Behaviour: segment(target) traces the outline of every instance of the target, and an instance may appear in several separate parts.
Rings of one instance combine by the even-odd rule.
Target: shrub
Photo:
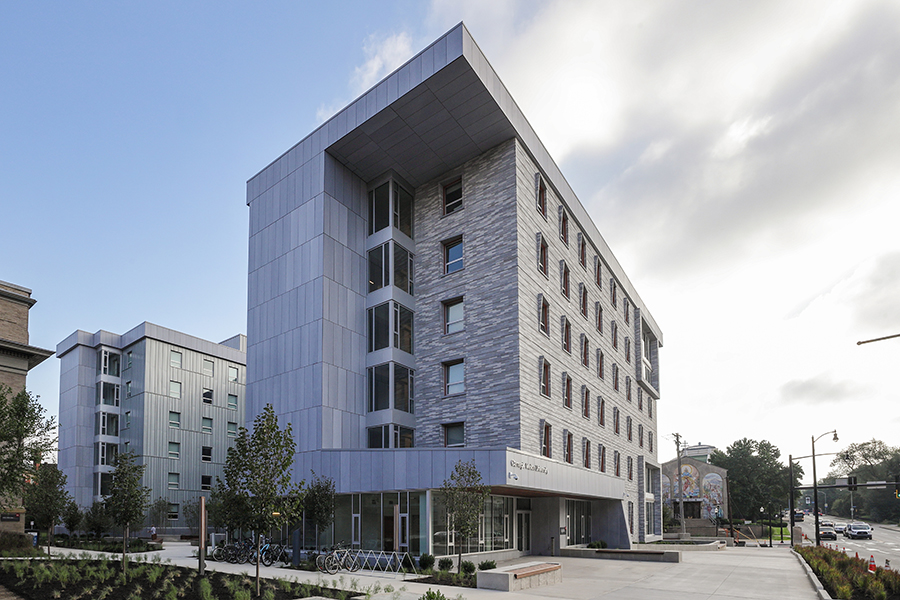
[[[438,567],[440,571],[449,571],[453,566],[453,560],[447,557],[443,557],[438,562]]]
[[[420,569],[424,570],[428,570],[432,569],[435,563],[435,557],[427,553],[423,553],[419,558],[419,565]]]
[[[13,550],[21,550],[28,549],[33,547],[33,539],[31,535],[22,534],[11,532],[0,532],[0,551]]]
[[[608,545],[605,541],[601,540],[597,541],[591,542],[587,545],[588,548],[597,549],[604,549],[608,547]]]
[[[485,570],[496,569],[496,562],[492,560],[485,560],[478,564],[478,569],[483,571]]]
[[[419,600],[447,600],[446,596],[444,596],[440,590],[433,591],[429,588],[420,598]]]
[[[415,571],[415,566],[414,562],[412,558],[409,554],[405,554],[402,563],[402,568],[408,572],[411,571]]]
[[[462,561],[460,570],[467,575],[471,575],[476,571],[476,567],[474,563],[470,561]]]

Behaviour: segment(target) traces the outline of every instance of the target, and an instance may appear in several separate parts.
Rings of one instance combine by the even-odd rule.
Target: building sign
[[[510,467],[543,474],[549,473],[547,467],[527,462],[522,461],[522,462],[510,459],[509,463]]]
[[[0,522],[16,522],[20,521],[20,513],[0,513]]]

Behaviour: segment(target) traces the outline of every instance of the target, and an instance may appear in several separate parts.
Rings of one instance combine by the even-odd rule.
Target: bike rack
[[[414,573],[418,575],[414,561],[406,551],[402,553],[368,550],[359,550],[357,555],[362,564],[362,569],[387,573],[399,573],[403,566],[405,560],[408,559],[409,564],[412,564]]]

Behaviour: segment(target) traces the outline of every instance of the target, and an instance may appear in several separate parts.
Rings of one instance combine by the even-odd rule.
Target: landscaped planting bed
[[[250,600],[255,597],[256,580],[248,574],[235,575],[210,571],[202,578],[195,569],[184,568],[158,562],[129,561],[126,578],[123,574],[120,561],[100,560],[85,555],[79,558],[53,560],[29,559],[0,561],[0,584],[28,600],[227,600]],[[288,600],[313,596],[322,596],[340,599],[351,598],[357,594],[292,581],[264,579],[261,584],[261,597],[267,600]]]
[[[831,596],[843,600],[900,600],[900,573],[877,567],[875,573],[868,573],[868,564],[866,560],[850,557],[842,552],[823,547],[797,547],[796,551],[803,557]]]

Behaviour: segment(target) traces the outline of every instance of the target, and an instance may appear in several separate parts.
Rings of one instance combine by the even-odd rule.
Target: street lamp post
[[[818,493],[816,469],[815,454],[815,442],[826,435],[833,434],[833,441],[838,442],[838,436],[835,430],[821,434],[819,437],[812,437],[812,452],[813,474],[814,500],[815,528],[815,541],[816,547],[820,545],[819,517],[818,500]]]

